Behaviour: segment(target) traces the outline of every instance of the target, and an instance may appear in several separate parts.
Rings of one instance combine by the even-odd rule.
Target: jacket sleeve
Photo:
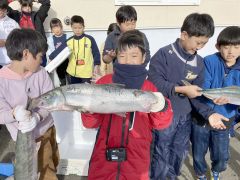
[[[157,87],[158,91],[162,93],[165,97],[169,97],[175,95],[175,84],[168,81],[167,80],[167,69],[169,68],[166,61],[166,58],[162,50],[161,49],[151,58],[150,65],[148,73],[148,79]]]
[[[44,22],[47,16],[48,16],[48,12],[50,8],[51,4],[50,5],[50,0],[41,0],[37,1],[42,4],[41,5],[38,11],[37,10],[37,15],[38,15],[42,22]]]
[[[210,73],[214,71],[213,70],[211,67],[211,59],[204,58],[205,72],[204,71],[205,76],[204,78],[204,82],[202,86],[203,89],[207,89],[211,88],[211,85],[213,80],[212,73]]]
[[[208,120],[209,116],[216,112],[212,108],[206,104],[206,101],[208,101],[204,96],[200,96],[192,99],[190,99],[191,105],[192,103],[193,110],[200,114],[204,119]],[[199,87],[203,87],[205,80],[206,77],[208,79],[208,81],[211,79],[208,70],[210,69],[206,70],[204,67],[203,69],[199,74],[198,76],[193,82],[194,85],[198,85]],[[208,84],[210,83],[209,81]]]
[[[94,61],[94,67],[96,65],[100,65],[100,52],[95,40],[92,36],[91,38],[92,48],[91,46],[92,50],[92,53]]]
[[[113,44],[113,37],[112,37],[114,34],[113,35],[114,31],[110,33],[107,37],[105,41],[103,52],[102,56],[103,56],[107,55],[107,51],[110,50],[114,50],[115,51]]]
[[[52,60],[56,57],[57,57],[58,54],[62,52],[60,51],[63,51],[67,46],[66,42],[65,44],[64,42],[63,44],[58,47],[58,48],[53,50],[51,53],[50,55],[49,53],[49,59]]]
[[[17,121],[13,118],[12,110],[13,112],[13,109],[6,101],[1,91],[0,94],[0,124],[7,124],[12,123]]]
[[[149,113],[149,116],[151,120],[151,123],[154,129],[159,129],[157,130],[168,128],[172,122],[173,116],[173,112],[170,100],[166,98],[165,99],[165,107],[162,111],[154,113],[153,112]]]
[[[8,4],[7,10],[7,14],[10,18],[14,19],[17,23],[19,23],[21,14],[18,10],[16,10],[12,9]],[[10,4],[12,1],[7,2]]]
[[[101,125],[102,121],[102,119],[103,115],[98,114],[82,113],[81,114],[82,122],[84,127],[89,128],[97,128]]]

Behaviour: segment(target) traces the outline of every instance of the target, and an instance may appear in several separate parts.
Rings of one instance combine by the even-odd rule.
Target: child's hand
[[[222,97],[224,96],[217,98],[213,99],[213,102],[218,105],[223,105],[229,103],[229,99],[226,97]]]
[[[198,86],[194,85],[190,85],[188,86],[184,86],[184,89],[183,94],[184,94],[190,98],[194,98],[198,96],[200,96],[203,94],[199,91],[203,90]]]
[[[22,122],[20,121],[25,121],[26,119],[30,117],[31,113],[30,111],[26,110],[25,106],[21,105],[17,105],[13,110],[13,116],[16,120],[17,121]]]
[[[113,50],[106,50],[108,56],[109,55],[112,59],[116,57],[116,52]]]
[[[100,75],[100,66],[99,65],[95,65],[94,68],[93,74],[96,75]]]
[[[209,123],[213,128],[218,129],[222,129],[220,130],[225,129],[226,129],[226,127],[222,121],[222,120],[227,121],[229,121],[229,119],[220,114],[216,113],[215,113],[211,115],[208,120],[209,120]]]
[[[30,117],[24,121],[19,122],[19,124],[18,129],[23,133],[29,132],[33,130],[37,125],[38,124],[38,120],[36,116],[32,116]]]
[[[19,105],[15,107],[13,111],[13,115],[16,120],[17,122],[18,120],[18,129],[21,130],[22,133],[24,133],[32,131],[36,126],[40,120],[40,116],[36,113],[31,114],[31,112],[25,109],[25,106]]]
[[[92,83],[96,83],[97,80],[101,77],[102,77],[100,71],[100,66],[98,65],[97,64],[94,68],[93,72],[93,76],[91,81]]]

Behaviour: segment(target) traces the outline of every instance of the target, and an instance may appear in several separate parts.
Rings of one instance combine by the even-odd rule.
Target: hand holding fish
[[[18,120],[18,129],[23,133],[29,132],[33,130],[37,125],[40,120],[40,118],[38,114],[36,113],[31,114],[31,112],[26,110],[24,106],[20,105],[19,105],[14,108],[13,114],[16,120],[17,122]]]
[[[218,105],[223,105],[229,103],[229,99],[226,97],[223,96],[213,99],[213,102]]]
[[[189,85],[187,86],[179,86],[175,87],[175,92],[180,93],[185,95],[189,98],[194,98],[198,96],[201,96],[202,94],[201,90],[202,90],[199,86],[193,85]]]
[[[30,117],[24,121],[19,122],[18,130],[19,130],[23,133],[29,132],[33,130],[37,125],[38,124],[38,120],[35,116],[31,116],[33,117]]]
[[[25,119],[26,119],[30,116],[31,112],[27,110],[26,110],[25,106],[21,105],[17,105],[13,110],[13,114],[12,112],[14,118],[18,121],[21,122],[21,121],[25,121]]]
[[[220,114],[216,113],[213,113],[213,114],[209,116],[208,121],[209,119],[209,124],[215,129],[219,129],[223,130],[221,129],[226,129],[226,127],[222,121],[222,120],[227,121],[229,121],[229,119]]]

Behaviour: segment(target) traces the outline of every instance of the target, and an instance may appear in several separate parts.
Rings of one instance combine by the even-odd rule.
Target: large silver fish
[[[143,112],[155,112],[159,111],[164,108],[165,102],[164,98],[161,93],[157,92],[144,91],[140,90],[132,89],[126,89],[118,85],[114,84],[106,84],[102,85],[90,84],[73,84],[60,87],[46,93],[39,97],[32,100],[30,106],[30,110],[38,107],[48,109],[46,110],[53,111],[69,110],[71,111],[76,110],[82,112],[107,113],[120,113],[136,111]]]
[[[228,104],[240,105],[240,87],[236,86],[228,86],[230,87],[218,88],[210,89],[206,89],[201,91],[205,97],[206,97],[213,100],[213,99],[221,97],[225,97],[229,100]]]
[[[157,92],[155,93],[146,91],[125,89],[118,85],[103,85],[81,84],[74,84],[57,88],[51,91],[46,93],[39,97],[31,100],[28,106],[29,111],[30,110],[41,107],[46,109],[50,111],[65,110],[77,110],[81,112],[111,113],[121,113],[134,111],[149,112],[155,112],[159,111],[164,107],[165,103],[164,97],[161,93]],[[37,167],[37,150],[35,140],[32,132],[22,133],[19,130],[16,145],[16,160],[14,172],[14,180],[38,180]]]
[[[19,129],[17,136],[16,146],[15,151],[15,156],[14,175],[14,180],[37,180],[39,177],[37,164],[38,164],[37,158],[38,156],[38,150],[37,150],[40,146],[40,142],[36,143],[34,136],[33,131],[25,133],[22,133]],[[31,110],[29,106],[30,106],[31,101],[32,100],[28,99],[27,109]]]
[[[15,156],[16,157],[15,161],[14,172],[14,180],[37,180],[38,178],[37,165],[38,162],[37,159],[37,145],[34,138],[33,132],[21,133],[21,131],[18,131],[18,135],[17,136]]]
[[[229,100],[228,104],[240,105],[240,87],[238,86],[231,86],[227,87],[219,88],[208,89],[204,89],[200,91],[206,97],[212,100],[221,97],[225,97]],[[183,84],[186,85],[191,85],[190,83],[184,80],[182,80]]]

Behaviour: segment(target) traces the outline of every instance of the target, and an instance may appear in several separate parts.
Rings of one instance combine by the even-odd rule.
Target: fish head
[[[60,108],[59,107],[59,106],[63,106],[65,103],[65,98],[60,89],[55,89],[53,90],[48,92],[44,94],[37,98],[32,99],[31,103],[30,104],[29,109],[33,109],[40,108],[45,109],[49,111],[53,111]]]

